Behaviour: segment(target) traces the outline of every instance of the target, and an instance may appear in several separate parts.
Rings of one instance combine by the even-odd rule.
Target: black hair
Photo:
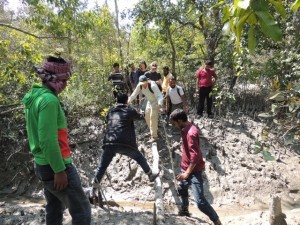
[[[116,102],[119,103],[126,104],[128,99],[128,95],[126,93],[118,92],[116,96]]]
[[[141,63],[139,64],[144,64],[147,69],[147,65],[145,61],[143,60],[139,62]]]
[[[206,65],[212,66],[212,61],[210,60],[205,60],[204,64],[205,62],[205,66]]]
[[[167,65],[162,68],[165,69],[169,71],[169,65],[168,67]]]
[[[172,80],[176,81],[176,77],[172,76],[171,76],[170,80]]]
[[[51,56],[49,56],[46,58],[47,62],[53,62],[61,64],[67,63],[66,62],[63,58],[59,58]]]
[[[117,62],[113,64],[113,68],[117,66],[119,67],[119,62],[118,64]]]
[[[170,115],[170,119],[171,121],[175,121],[178,122],[179,120],[183,120],[181,121],[186,122],[187,120],[187,114],[181,109],[175,109]]]

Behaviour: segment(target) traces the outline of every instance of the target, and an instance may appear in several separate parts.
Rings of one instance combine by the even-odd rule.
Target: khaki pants
[[[157,132],[158,128],[158,114],[159,116],[158,110],[156,106],[157,105],[151,105],[149,101],[148,101],[145,112],[145,116],[146,122],[150,130],[151,137],[153,138],[157,138],[158,136]]]

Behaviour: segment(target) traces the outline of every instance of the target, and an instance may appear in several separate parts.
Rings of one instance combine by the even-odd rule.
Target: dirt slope
[[[260,141],[263,124],[246,117],[242,116],[234,119],[203,119],[194,121],[201,131],[201,144],[206,163],[206,168],[204,176],[205,184],[205,195],[215,208],[224,224],[237,225],[269,225],[269,204],[271,195],[277,195],[281,197],[283,211],[287,216],[286,220],[288,225],[300,225],[300,158],[298,153],[280,148],[276,142],[265,141],[270,145],[269,150],[272,155],[281,160],[275,161],[268,161],[264,160],[262,153],[252,154],[255,150],[255,142]],[[93,224],[152,224],[154,192],[153,187],[139,166],[133,161],[124,156],[116,156],[108,169],[107,174],[102,182],[102,187],[106,199],[116,204],[104,210],[100,208],[93,208]],[[1,194],[0,205],[0,224],[43,224],[45,219],[44,202],[40,184],[36,179],[31,168],[31,163],[28,159],[29,176],[8,185],[4,181],[0,187]],[[158,142],[158,147],[162,166],[161,177],[163,184],[163,188],[166,224],[209,224],[208,218],[194,207],[193,202],[191,207],[192,217],[190,218],[176,216],[179,202],[174,186],[169,149],[173,152],[173,160],[176,168],[175,174],[179,172],[180,153],[180,138],[178,134],[171,135],[173,129],[166,127],[169,135],[165,136],[163,127],[160,127],[160,138]],[[76,129],[71,129],[71,140],[73,148],[74,161],[82,178],[83,187],[88,188],[94,174],[99,155],[99,151],[103,128],[101,122],[94,118],[84,118],[79,121]],[[149,136],[149,132],[144,122],[137,122],[137,129],[139,144],[139,148],[151,163],[152,158],[150,144],[145,143]],[[0,180],[16,175],[13,170],[8,170],[1,162]],[[14,155],[14,168],[25,167],[21,164],[22,156]],[[66,210],[65,224],[70,224],[70,217]]]

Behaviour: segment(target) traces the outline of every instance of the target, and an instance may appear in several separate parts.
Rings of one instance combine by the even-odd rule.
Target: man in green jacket
[[[31,91],[26,94],[22,101],[25,105],[26,126],[29,140],[30,149],[34,157],[36,176],[43,182],[44,188],[44,192],[47,203],[46,208],[46,225],[62,225],[64,208],[68,206],[71,217],[72,216],[72,225],[90,225],[91,221],[91,209],[90,204],[82,188],[80,178],[72,162],[68,140],[67,127],[66,120],[57,95],[63,91],[71,74],[71,64],[63,59],[49,56],[45,61],[42,67],[36,70],[42,81],[42,85],[34,84]]]

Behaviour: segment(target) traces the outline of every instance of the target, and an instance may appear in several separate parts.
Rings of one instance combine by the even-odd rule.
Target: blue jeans
[[[62,225],[63,217],[63,212],[66,206],[68,207],[72,220],[72,225],[91,225],[91,208],[90,203],[83,190],[81,183],[80,178],[75,167],[71,164],[67,164],[65,172],[67,173],[68,180],[68,184],[67,188],[61,191],[57,191],[54,187],[54,172],[49,165],[39,165],[35,164],[35,169],[37,177],[43,182],[44,188],[44,192],[46,199],[47,203],[46,208],[46,225]]]
[[[191,187],[194,198],[198,208],[201,211],[209,217],[211,221],[215,222],[219,218],[217,214],[210,204],[209,204],[204,195],[203,184],[202,175],[202,171],[198,171],[191,173],[187,180],[184,180],[179,183],[179,186],[178,191],[181,197],[182,202],[181,205],[182,208],[190,206],[189,205],[188,192],[188,188]]]
[[[136,161],[142,168],[145,173],[151,172],[150,171],[150,167],[142,153],[129,147],[116,145],[108,145],[103,147],[103,152],[100,159],[100,162],[96,171],[96,177],[99,183],[102,179],[107,168],[116,154],[117,153],[128,156],[129,157]]]

